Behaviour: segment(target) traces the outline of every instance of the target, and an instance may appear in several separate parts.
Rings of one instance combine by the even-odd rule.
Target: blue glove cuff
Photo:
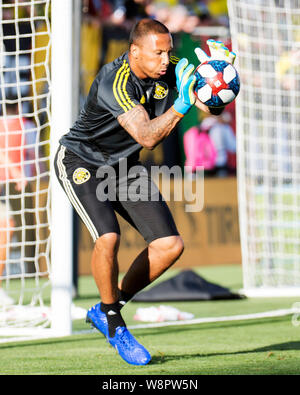
[[[181,99],[179,98],[177,98],[174,103],[173,108],[174,106],[175,111],[183,115],[187,114],[190,109],[193,106],[183,103]]]

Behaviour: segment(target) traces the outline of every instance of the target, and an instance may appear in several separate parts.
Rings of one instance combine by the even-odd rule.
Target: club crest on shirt
[[[83,168],[78,168],[74,171],[73,175],[73,179],[74,183],[79,185],[84,183],[90,179],[90,173],[87,169]]]
[[[159,81],[155,83],[155,88],[153,96],[156,99],[163,99],[167,96],[168,92],[168,85],[165,83],[161,81]]]

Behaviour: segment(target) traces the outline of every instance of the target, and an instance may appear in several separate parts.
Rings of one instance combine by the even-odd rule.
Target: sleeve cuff
[[[174,104],[171,108],[174,113],[181,118],[185,117],[184,116],[184,114],[180,113],[175,110],[174,106]]]

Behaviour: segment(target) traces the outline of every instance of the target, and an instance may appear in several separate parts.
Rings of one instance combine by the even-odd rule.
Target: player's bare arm
[[[182,118],[171,109],[160,116],[151,120],[150,119],[148,114],[142,105],[137,105],[137,106],[117,118],[120,124],[139,144],[148,149],[152,149],[165,138],[169,135],[177,124]]]
[[[145,148],[152,149],[165,138],[168,136],[177,124],[186,114],[194,103],[196,99],[193,91],[196,78],[193,74],[194,66],[192,65],[188,65],[188,61],[184,58],[176,65],[176,73],[178,92],[179,90],[178,97],[171,108],[163,114],[153,119],[150,119],[148,114],[142,105],[137,105],[132,109],[118,117],[118,121],[123,128],[140,144]]]

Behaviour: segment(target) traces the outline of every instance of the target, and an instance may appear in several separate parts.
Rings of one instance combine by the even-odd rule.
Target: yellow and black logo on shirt
[[[159,81],[155,83],[155,88],[153,96],[156,99],[163,99],[167,96],[168,92],[168,85],[165,83],[161,81]]]
[[[74,171],[73,175],[73,179],[74,183],[79,185],[84,183],[90,179],[90,173],[87,169],[83,168],[78,168]]]

